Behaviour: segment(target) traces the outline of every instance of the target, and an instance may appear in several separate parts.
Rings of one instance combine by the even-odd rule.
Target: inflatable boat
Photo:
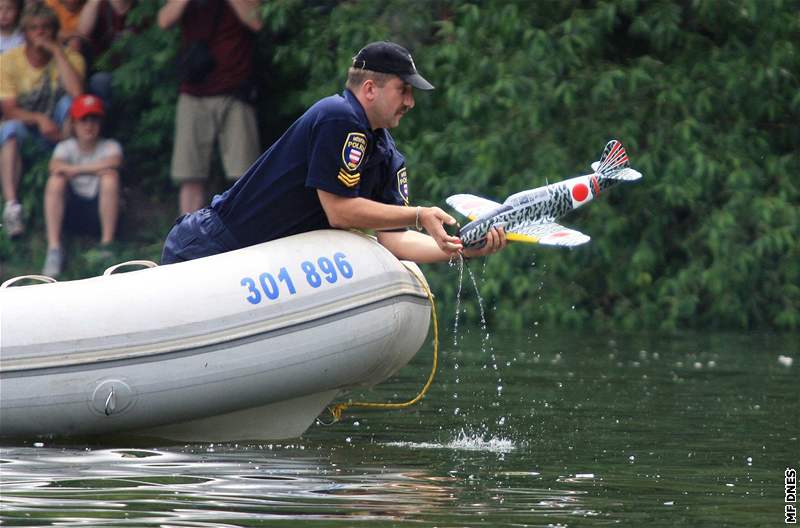
[[[118,273],[115,265],[102,276],[80,280],[18,286],[13,278],[0,288],[0,438],[20,438],[109,435],[117,433],[182,441],[232,441],[299,437],[333,399],[352,388],[373,386],[391,376],[414,357],[427,337],[431,309],[424,277],[414,264],[399,261],[371,237],[351,232],[324,229],[188,262]]]

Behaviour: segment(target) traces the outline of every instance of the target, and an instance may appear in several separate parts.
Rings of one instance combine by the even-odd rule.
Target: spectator
[[[130,30],[127,20],[128,15],[135,4],[135,0],[88,0],[81,11],[77,31],[88,43],[88,55],[93,59],[97,59],[108,50],[116,39]]]
[[[25,8],[21,20],[25,42],[24,46],[7,51],[0,56],[0,103],[4,120],[0,126],[0,181],[5,202],[3,217],[4,227],[10,237],[19,236],[24,230],[22,207],[18,200],[17,192],[22,174],[22,161],[20,153],[20,143],[32,133],[38,139],[40,144],[53,145],[62,138],[62,128],[72,99],[82,92],[84,62],[79,53],[63,50],[56,40],[59,24],[55,14],[44,5],[33,3]]]
[[[24,38],[22,32],[18,26],[19,4],[19,0],[0,0],[0,54],[10,49],[24,45]]]
[[[106,259],[112,256],[111,245],[114,241],[119,211],[120,181],[119,169],[122,163],[122,150],[118,142],[112,139],[103,139],[100,135],[102,120],[105,114],[102,102],[97,96],[87,94],[76,98],[69,111],[73,122],[74,137],[64,140],[56,146],[50,164],[50,174],[46,184],[44,197],[46,230],[48,247],[42,273],[55,278],[61,273],[64,262],[64,254],[61,243],[62,227],[101,236],[100,245],[95,253],[100,258]]]
[[[263,26],[258,15],[259,0],[188,0],[184,1],[167,1],[158,13],[158,23],[162,30],[180,23],[182,40],[181,53],[183,64],[206,64],[206,70],[183,67],[184,77],[180,85],[176,114],[174,143],[171,166],[171,178],[180,186],[179,207],[183,214],[200,209],[205,203],[206,186],[214,143],[218,142],[222,161],[227,178],[235,181],[245,172],[260,153],[257,123],[250,92],[256,32]]]
[[[131,30],[127,22],[127,17],[136,2],[132,0],[88,0],[81,11],[78,27],[78,32],[84,40],[84,55],[87,60],[89,71],[94,70],[96,60],[109,50],[114,41]],[[87,90],[103,99],[107,111],[111,105],[111,89],[112,77],[110,72],[104,71],[94,71],[89,77]]]
[[[78,31],[78,26],[80,14],[86,0],[44,0],[44,3],[53,10],[59,20],[60,28],[58,35],[59,42],[64,45],[77,52],[81,52],[81,37]]]

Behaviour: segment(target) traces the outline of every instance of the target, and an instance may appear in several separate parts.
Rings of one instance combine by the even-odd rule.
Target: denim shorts
[[[29,137],[33,137],[41,147],[52,148],[53,144],[42,137],[39,133],[38,127],[25,125],[21,120],[5,120],[0,125],[0,147],[12,138],[17,138],[20,143]],[[67,117],[73,99],[70,96],[66,95],[60,98],[55,107],[51,116],[50,116],[60,129]]]

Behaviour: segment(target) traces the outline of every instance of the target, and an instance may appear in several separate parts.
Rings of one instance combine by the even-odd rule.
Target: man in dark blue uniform
[[[167,236],[162,257],[162,265],[216,254],[295,234],[325,228],[377,229],[378,241],[399,258],[421,262],[444,261],[461,252],[470,257],[493,253],[507,245],[503,229],[493,229],[484,248],[463,250],[460,240],[445,231],[443,224],[454,225],[456,220],[438,207],[408,207],[408,178],[404,160],[388,130],[397,126],[404,114],[414,106],[413,89],[430,90],[434,87],[418,73],[409,52],[394,42],[376,42],[366,46],[354,57],[343,95],[324,98],[313,105],[270,147],[230,189],[214,198],[210,206],[180,218]],[[410,226],[424,228],[428,235],[405,228]]]

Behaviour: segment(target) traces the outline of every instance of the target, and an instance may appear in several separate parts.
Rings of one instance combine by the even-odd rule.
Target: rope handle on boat
[[[42,275],[24,275],[16,277],[7,280],[0,285],[0,290],[11,286],[15,283],[24,280],[29,280],[36,281],[44,283],[53,283],[58,282],[53,278],[48,276]]]
[[[132,260],[113,265],[106,269],[103,274],[105,276],[111,275],[120,268],[127,266],[141,266],[147,268],[153,268],[159,266],[155,262],[147,260]]]
[[[438,362],[438,348],[439,344],[438,333],[438,325],[437,314],[433,295],[429,287],[423,279],[411,267],[405,266],[408,270],[418,281],[426,293],[430,302],[433,322],[434,335],[433,338],[433,361],[432,368],[427,381],[417,396],[411,400],[401,403],[356,402],[345,402],[332,405],[328,407],[328,411],[331,413],[332,421],[328,423],[320,421],[322,425],[331,425],[339,421],[344,411],[351,408],[374,409],[400,409],[407,408],[419,402],[426,394],[433,382],[437,368]]]

